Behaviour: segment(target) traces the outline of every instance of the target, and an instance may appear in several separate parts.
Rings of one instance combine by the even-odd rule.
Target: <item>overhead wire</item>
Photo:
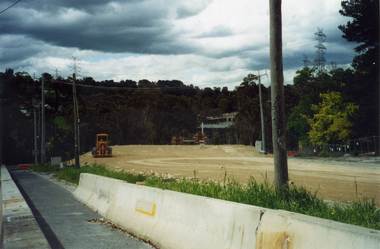
[[[19,0],[7,8],[0,12],[0,14],[1,14],[9,9],[15,5],[22,0]]]
[[[76,86],[78,87],[82,87],[93,88],[109,90],[122,91],[156,91],[160,90],[177,91],[190,90],[199,91],[199,89],[191,88],[171,87],[157,87],[151,88],[131,87],[111,86],[96,86],[92,85],[80,84],[77,83]],[[53,83],[57,83],[69,85],[73,85],[73,83],[71,82],[67,82],[56,80],[54,80]]]

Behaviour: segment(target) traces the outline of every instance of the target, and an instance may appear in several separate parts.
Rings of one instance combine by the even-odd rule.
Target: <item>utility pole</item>
[[[282,187],[286,185],[288,180],[288,167],[287,162],[286,139],[285,130],[286,132],[285,114],[284,110],[285,104],[284,100],[283,73],[282,41],[282,23],[281,4],[281,0],[269,0],[270,16],[270,63],[271,85],[271,98],[272,120],[272,135],[274,155],[274,164],[275,186],[277,191],[280,191]]]
[[[37,122],[36,118],[37,120],[36,113],[36,109],[34,106],[34,151],[33,151],[35,158],[35,164],[39,163],[38,162],[37,147]]]
[[[74,142],[75,160],[75,167],[79,168],[80,167],[79,156],[78,136],[78,125],[77,110],[76,105],[77,107],[76,90],[76,76],[74,72],[73,75],[73,101],[74,119]]]
[[[45,82],[44,75],[42,77],[42,97],[41,114],[42,114],[41,119],[41,164],[45,164],[46,160],[45,155],[45,105],[44,90],[45,92],[44,86]]]
[[[259,85],[259,92],[260,108],[261,120],[262,138],[262,144],[263,146],[260,152],[266,154],[266,150],[265,135],[265,127],[263,111],[262,97],[261,88],[261,78],[260,71],[258,71]]]
[[[77,131],[78,147],[78,155],[80,155],[80,122],[79,111],[78,102],[76,99],[76,105],[77,121]]]

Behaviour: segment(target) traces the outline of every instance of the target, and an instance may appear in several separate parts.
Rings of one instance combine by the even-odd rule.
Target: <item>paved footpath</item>
[[[48,177],[36,173],[19,171],[10,171],[11,174],[34,215],[49,243],[51,248],[58,249],[64,248],[69,249],[104,248],[122,248],[145,249],[151,249],[152,247],[129,236],[119,231],[114,231],[102,224],[88,222],[85,220],[97,219],[101,219],[101,216],[85,206],[73,197],[72,191],[75,187],[69,185],[65,186],[60,186],[47,179]]]

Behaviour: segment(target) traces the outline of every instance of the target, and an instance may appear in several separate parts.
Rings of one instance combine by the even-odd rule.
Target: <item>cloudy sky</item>
[[[248,73],[269,73],[269,0],[123,0],[45,0],[33,1],[21,0],[16,5],[0,14],[0,71],[4,72],[6,68],[27,72],[38,77],[45,71],[55,76],[57,68],[59,75],[65,78],[73,73],[73,57],[78,58],[78,65],[81,69],[78,73],[80,77],[92,77],[98,81],[109,79],[117,81],[129,79],[135,80],[146,79],[153,81],[179,79],[187,85],[192,84],[201,88],[227,86],[232,91]],[[296,70],[303,68],[304,53],[311,62],[316,58],[314,33],[318,31],[317,27],[321,28],[327,37],[324,44],[327,48],[325,56],[327,63],[335,61],[339,67],[347,68],[352,61],[354,54],[353,49],[356,45],[341,38],[342,33],[337,27],[341,24],[346,24],[349,19],[339,15],[341,0],[322,0],[316,1],[282,0],[284,84],[291,84]],[[18,0],[1,0],[0,11],[5,10]],[[269,79],[263,76],[262,81],[265,85],[270,84]]]

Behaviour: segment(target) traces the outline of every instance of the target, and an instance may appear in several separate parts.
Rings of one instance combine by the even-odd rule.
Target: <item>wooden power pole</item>
[[[265,125],[263,109],[262,97],[261,86],[261,78],[260,71],[258,71],[259,85],[259,94],[260,108],[261,122],[262,140],[262,147],[260,152],[265,154],[267,153],[266,150],[265,131]]]
[[[45,149],[45,96],[45,90],[44,85],[45,87],[45,82],[44,75],[42,75],[42,89],[41,111],[41,164],[45,164],[46,160],[45,154],[46,156]]]
[[[285,114],[284,110],[285,106],[284,98],[283,75],[282,41],[282,29],[281,0],[269,0],[270,14],[270,63],[271,85],[271,98],[272,120],[272,134],[274,158],[274,164],[275,186],[277,191],[281,190],[282,187],[287,184],[288,178],[287,152],[286,149],[286,129]]]
[[[79,168],[80,167],[79,156],[78,136],[78,119],[77,110],[76,105],[77,107],[76,89],[76,76],[74,72],[73,75],[73,101],[74,119],[74,141],[75,159],[75,167]]]

